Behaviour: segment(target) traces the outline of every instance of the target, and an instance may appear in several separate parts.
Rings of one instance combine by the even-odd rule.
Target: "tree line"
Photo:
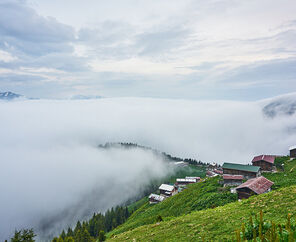
[[[131,213],[129,211],[127,207],[117,206],[117,207],[107,210],[104,214],[100,213],[94,213],[91,219],[82,222],[78,221],[73,229],[69,227],[66,231],[64,229],[60,235],[52,239],[52,242],[87,242],[104,241],[106,238],[105,234],[118,226],[122,224],[127,220]],[[10,241],[13,242],[34,242],[36,235],[32,229],[25,229],[17,231],[17,229]]]

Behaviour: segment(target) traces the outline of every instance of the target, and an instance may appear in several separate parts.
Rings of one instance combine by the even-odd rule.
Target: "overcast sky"
[[[107,1],[97,0],[0,0],[0,91],[13,91],[30,97],[57,98],[66,98],[75,95],[100,95],[108,97],[128,96],[174,98],[254,100],[296,91],[296,0],[271,1],[267,0],[250,0],[246,1],[232,0],[149,0],[111,0]]]

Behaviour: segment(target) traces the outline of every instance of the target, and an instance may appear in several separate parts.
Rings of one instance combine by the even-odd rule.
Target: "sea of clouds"
[[[266,100],[258,102],[209,101],[174,100],[139,98],[104,98],[93,100],[27,100],[7,102],[0,102],[0,166],[0,189],[1,193],[0,206],[0,240],[7,239],[15,229],[33,227],[40,236],[52,235],[66,226],[70,226],[78,220],[86,218],[94,212],[102,212],[111,207],[120,204],[142,192],[143,188],[153,179],[163,177],[170,172],[166,163],[150,151],[135,149],[98,149],[97,145],[109,142],[131,142],[155,148],[175,156],[198,159],[207,162],[226,162],[249,163],[253,156],[259,154],[288,154],[288,147],[296,144],[296,113],[280,113],[276,104],[278,115],[269,116],[264,114],[263,108],[274,100]],[[296,101],[296,95],[289,95],[287,99]],[[290,103],[281,101],[282,105],[290,105]]]

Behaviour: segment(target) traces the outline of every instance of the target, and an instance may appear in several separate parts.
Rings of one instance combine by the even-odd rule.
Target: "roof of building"
[[[222,176],[223,172],[222,170],[214,169],[214,172],[218,174],[221,174]]]
[[[149,197],[150,200],[151,198],[157,201],[161,201],[160,202],[164,200],[165,198],[165,197],[160,195],[154,194],[150,194]]]
[[[260,167],[258,166],[247,165],[232,163],[224,163],[222,167],[224,169],[228,169],[239,170],[244,171],[253,172],[257,173],[260,169]]]
[[[159,188],[161,190],[170,191],[170,192],[174,190],[174,186],[166,184],[162,184]]]
[[[226,180],[243,180],[244,178],[244,176],[242,175],[231,175],[225,174],[224,176],[223,174],[223,179]]]
[[[200,180],[200,177],[191,177],[187,176],[184,178],[189,179],[193,179]]]
[[[187,178],[177,178],[176,181],[177,182],[194,183],[196,183],[196,179],[194,178],[195,179]]]
[[[252,161],[252,163],[257,162],[255,161],[260,161],[262,160],[272,164],[274,164],[275,158],[275,156],[271,155],[258,155],[260,156],[255,156]]]
[[[290,151],[296,149],[296,144],[295,146],[291,146],[289,149]]]
[[[267,191],[274,183],[271,181],[262,176],[261,177],[250,179],[236,188],[237,189],[244,188],[248,188],[253,191],[257,194],[261,194]]]

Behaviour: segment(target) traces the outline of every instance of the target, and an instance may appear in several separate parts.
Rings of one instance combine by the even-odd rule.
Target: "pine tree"
[[[100,242],[105,241],[106,238],[105,233],[104,231],[100,231],[99,234],[98,239]]]
[[[65,231],[63,230],[60,236],[63,240],[65,239],[66,235]]]
[[[36,235],[36,233],[35,235],[33,229],[25,229],[18,231],[16,230],[13,238],[11,238],[11,242],[33,242],[35,241],[34,238]]]

